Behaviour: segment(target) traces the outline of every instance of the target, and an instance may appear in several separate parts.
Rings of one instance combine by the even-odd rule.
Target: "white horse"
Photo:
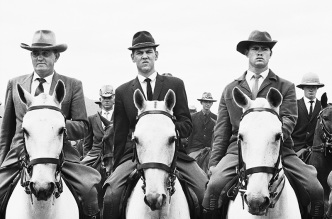
[[[6,219],[79,219],[79,212],[77,204],[72,194],[66,184],[61,178],[61,170],[63,159],[62,146],[63,148],[64,135],[66,134],[65,123],[65,119],[61,112],[61,104],[65,95],[65,89],[63,81],[59,81],[55,88],[53,96],[43,93],[36,97],[33,96],[19,85],[17,86],[20,98],[25,103],[28,108],[27,112],[23,119],[22,128],[24,133],[26,158],[25,161],[25,166],[21,172],[22,176],[21,186],[19,181],[14,189],[7,206],[6,211]]]
[[[174,170],[176,163],[173,156],[176,152],[176,143],[179,139],[175,130],[175,126],[173,120],[173,114],[172,110],[175,104],[175,93],[171,90],[167,91],[164,101],[146,101],[140,90],[134,91],[134,103],[138,110],[138,119],[133,138],[136,145],[137,162],[138,164],[137,169],[141,172],[142,180],[139,180],[132,193],[128,201],[126,209],[126,218],[129,219],[181,219],[190,219],[189,207],[182,188],[179,182],[174,175]]]
[[[243,167],[240,173],[242,174],[240,178],[239,192],[235,200],[230,202],[228,212],[228,218],[247,218],[300,219],[301,217],[297,198],[293,189],[284,174],[282,168],[280,148],[280,144],[282,140],[282,123],[279,115],[279,108],[282,102],[282,96],[277,89],[270,88],[266,98],[258,98],[253,101],[238,88],[233,88],[233,94],[234,100],[237,105],[243,109],[244,113],[240,122],[238,135],[239,155],[239,161]]]

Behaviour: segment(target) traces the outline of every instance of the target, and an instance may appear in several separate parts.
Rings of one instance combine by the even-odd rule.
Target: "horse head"
[[[60,79],[55,87],[52,97],[45,93],[43,93],[35,97],[21,87],[21,85],[17,84],[18,93],[21,100],[27,107],[27,112],[23,118],[22,127],[25,145],[24,144],[25,156],[25,184],[24,186],[27,192],[34,194],[37,200],[47,200],[56,192],[62,192],[55,190],[59,189],[60,175],[60,169],[62,165],[61,159],[63,159],[62,148],[63,148],[64,136],[66,132],[65,125],[65,119],[61,111],[61,104],[65,96],[65,87],[63,82]]]
[[[134,93],[134,103],[138,111],[138,119],[133,137],[136,147],[135,155],[136,153],[137,168],[141,173],[144,183],[143,189],[145,193],[145,203],[153,210],[159,210],[165,205],[166,201],[174,191],[172,191],[174,184],[175,177],[174,173],[175,169],[175,158],[177,135],[173,118],[173,109],[176,100],[175,93],[171,90],[168,91],[163,101],[146,101],[141,91],[137,89]]]
[[[248,206],[248,209],[251,214],[257,215],[261,215],[265,213],[270,204],[270,195],[269,188],[271,185],[271,179],[273,179],[280,165],[280,145],[282,138],[282,124],[278,114],[279,112],[279,108],[282,102],[282,96],[278,90],[272,87],[267,94],[266,98],[257,98],[256,100],[252,100],[242,92],[239,88],[235,87],[233,90],[233,97],[236,104],[243,109],[243,114],[239,126],[238,136],[239,154],[239,162],[243,167],[245,176],[243,181],[246,185],[245,192],[243,197]]]

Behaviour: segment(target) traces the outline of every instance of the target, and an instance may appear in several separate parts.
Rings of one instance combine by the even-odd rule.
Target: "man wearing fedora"
[[[81,162],[83,165],[93,166],[97,160],[97,158],[101,155],[102,149],[102,142],[105,132],[105,125],[102,121],[101,116],[107,120],[112,124],[113,122],[113,115],[114,107],[113,109],[115,95],[114,94],[112,85],[105,85],[101,87],[99,92],[100,98],[95,103],[99,105],[101,109],[101,111],[95,114],[88,117],[89,127],[88,134],[84,140],[83,152],[84,158]]]
[[[121,196],[127,179],[130,173],[134,171],[137,163],[132,161],[133,151],[133,143],[131,140],[131,135],[135,128],[136,118],[138,112],[134,104],[133,97],[134,91],[137,89],[141,90],[147,100],[155,100],[162,101],[169,89],[174,90],[176,97],[176,104],[174,107],[173,112],[176,119],[175,126],[179,133],[181,139],[190,136],[192,128],[191,117],[189,112],[186,91],[183,81],[179,78],[160,75],[155,69],[155,62],[158,58],[158,53],[154,39],[150,33],[146,31],[140,31],[133,36],[131,51],[131,59],[136,65],[138,72],[137,76],[132,80],[118,87],[115,92],[114,127],[114,153],[115,161],[114,165],[115,169],[113,173],[104,184],[104,190],[106,190],[104,198],[103,212],[104,218],[112,218],[116,219],[120,217],[119,208]],[[186,181],[188,185],[196,194],[200,203],[201,203],[207,178],[192,158],[186,155],[182,147],[177,156],[177,169]]]
[[[205,147],[211,148],[211,144],[215,122],[217,118],[217,115],[211,112],[210,109],[215,101],[212,97],[212,94],[209,92],[204,92],[201,99],[197,99],[202,104],[202,110],[191,115],[192,117],[193,130],[188,140],[188,146],[186,147],[186,151],[191,157],[196,158]]]
[[[225,87],[220,100],[218,112],[218,116],[214,132],[215,137],[213,143],[211,156],[209,164],[211,176],[203,199],[204,214],[205,218],[220,218],[219,212],[219,208],[224,207],[227,202],[227,183],[236,177],[236,168],[238,164],[238,148],[237,141],[238,131],[242,110],[233,100],[232,95],[233,88],[237,87],[248,96],[254,99],[257,97],[265,98],[270,88],[273,87],[279,90],[283,97],[283,101],[280,107],[280,116],[283,122],[282,128],[283,132],[283,142],[281,147],[282,153],[282,161],[287,176],[291,176],[301,184],[306,193],[310,196],[310,214],[312,218],[322,218],[324,213],[323,196],[323,189],[317,178],[317,173],[314,167],[305,164],[296,155],[293,149],[293,142],[291,136],[293,130],[297,119],[297,109],[295,88],[294,84],[278,76],[267,66],[272,54],[272,49],[277,42],[271,39],[270,33],[255,30],[250,35],[248,40],[242,41],[237,44],[237,51],[246,56],[249,62],[249,68],[239,77]],[[218,203],[220,194],[222,200]],[[300,202],[304,201],[300,198]]]
[[[313,145],[314,134],[316,125],[318,119],[318,115],[321,109],[321,102],[316,98],[317,90],[325,85],[320,83],[319,76],[315,73],[309,72],[303,75],[301,83],[297,87],[303,90],[304,94],[302,98],[297,100],[298,110],[298,118],[295,127],[293,131],[292,136],[294,143],[294,149],[301,158],[306,161],[308,157],[308,153],[305,151],[308,147]]]
[[[20,101],[16,84],[20,84],[25,89],[36,96],[42,93],[48,93],[52,95],[56,83],[60,80],[64,82],[66,90],[66,94],[61,106],[61,110],[66,119],[67,139],[64,144],[63,148],[65,159],[62,170],[63,177],[73,188],[81,200],[81,204],[85,218],[94,218],[99,214],[98,197],[98,190],[97,186],[100,180],[100,174],[92,168],[79,164],[79,153],[72,147],[69,140],[78,140],[83,138],[88,127],[88,123],[84,99],[82,83],[79,80],[65,76],[55,72],[54,65],[60,57],[60,53],[64,52],[67,48],[67,44],[56,44],[55,34],[51,31],[47,30],[37,30],[34,35],[31,46],[22,43],[20,47],[30,51],[32,63],[34,70],[32,73],[20,76],[9,80],[6,92],[6,98],[4,114],[4,119],[1,127],[0,140],[0,200],[3,201],[10,183],[18,183],[13,181],[18,174],[21,168],[20,161],[24,155],[24,143],[22,127],[22,121],[24,116],[27,111],[26,105]]]

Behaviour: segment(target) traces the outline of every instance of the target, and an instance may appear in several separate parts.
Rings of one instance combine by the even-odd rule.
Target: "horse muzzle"
[[[270,198],[261,196],[248,196],[246,193],[244,196],[244,199],[248,207],[248,210],[250,214],[255,215],[260,215],[258,216],[264,215],[266,214],[270,204]]]
[[[33,194],[34,194],[38,201],[42,201],[40,200],[46,201],[51,197],[54,192],[55,188],[55,183],[51,182],[40,184],[42,183],[30,182],[29,186],[32,193]]]
[[[167,198],[165,194],[154,193],[152,194],[147,194],[144,198],[144,200],[147,206],[149,206],[152,211],[159,210],[164,206],[166,202],[166,198]]]

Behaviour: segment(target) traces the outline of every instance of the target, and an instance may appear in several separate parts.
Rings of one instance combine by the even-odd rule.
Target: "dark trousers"
[[[136,164],[130,160],[128,160],[117,167],[110,177],[107,180],[104,185],[105,194],[103,204],[103,218],[110,218],[117,219],[121,217],[119,210],[120,201],[123,190],[124,190],[126,181],[131,172],[135,170]],[[200,205],[202,202],[206,184],[208,180],[205,173],[202,171],[195,161],[187,162],[189,161],[183,161],[179,158],[177,161],[177,169],[181,174],[184,179],[187,183],[189,187],[193,190],[197,197]]]
[[[99,185],[101,178],[99,172],[92,168],[79,163],[79,156],[76,150],[72,148],[73,147],[68,148],[68,144],[64,149],[65,157],[65,161],[62,168],[62,173],[65,179],[73,188],[82,201],[82,206],[84,214],[88,216],[92,216],[98,214],[100,210],[99,208],[98,197]],[[0,168],[0,202],[2,202],[7,191],[7,189],[19,173],[21,169],[16,157],[16,161],[13,160],[12,152],[10,150],[6,158],[4,163]],[[13,162],[8,161],[9,157]],[[13,163],[9,165],[5,165],[9,163]],[[77,161],[73,161],[74,158]]]
[[[288,171],[292,173],[303,186],[306,190],[310,196],[311,202],[311,209],[310,214],[313,216],[323,216],[324,191],[320,183],[317,178],[317,172],[315,168],[310,165],[306,165],[302,160],[298,158],[293,150],[286,147],[282,147],[283,165]],[[217,165],[212,174],[206,190],[202,204],[205,209],[214,210],[221,207],[220,204],[218,207],[218,200],[222,190],[228,182],[236,176],[235,168],[238,164],[238,155],[232,154],[226,154]]]

